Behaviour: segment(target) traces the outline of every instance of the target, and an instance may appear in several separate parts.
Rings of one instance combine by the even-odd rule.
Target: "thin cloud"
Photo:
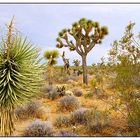
[[[23,35],[23,36],[27,36],[29,40],[32,40],[32,42],[41,48],[41,55],[43,55],[44,51],[49,50],[56,49],[56,38],[60,30],[64,28],[70,28],[72,23],[78,20],[83,17],[94,20],[99,22],[101,26],[107,26],[109,30],[109,35],[105,37],[102,44],[99,46],[95,46],[95,48],[89,53],[87,61],[88,65],[99,62],[100,58],[103,56],[107,56],[108,51],[111,47],[110,45],[115,39],[120,39],[124,31],[125,26],[127,25],[129,21],[133,21],[137,23],[134,30],[137,34],[140,30],[140,5],[131,4],[133,5],[123,4],[124,5],[119,4],[115,5],[115,4],[110,5],[104,4],[61,4],[58,5],[56,4],[49,5],[45,4],[44,5],[40,4],[39,5],[35,4],[11,4],[13,5],[7,4],[0,4],[0,32],[3,32],[5,25],[5,23],[9,22],[13,15],[15,15],[16,19],[15,23],[16,27]],[[81,59],[79,55],[75,52],[70,52],[67,47],[59,50],[60,54],[65,50],[67,57],[70,58],[70,63],[72,64],[73,59]],[[60,57],[57,64],[63,64],[62,60]]]

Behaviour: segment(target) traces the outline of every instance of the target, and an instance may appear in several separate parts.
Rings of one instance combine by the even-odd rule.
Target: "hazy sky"
[[[137,34],[140,30],[140,5],[128,4],[123,5],[117,4],[109,4],[111,5],[105,4],[66,4],[23,4],[0,4],[0,36],[4,32],[5,28],[5,24],[11,19],[14,14],[16,18],[15,23],[17,29],[25,36],[40,48],[41,48],[41,55],[46,50],[55,49],[56,43],[56,39],[58,32],[62,29],[71,27],[71,24],[76,21],[83,17],[89,19],[99,22],[101,26],[107,26],[109,30],[109,35],[105,37],[102,44],[97,46],[88,54],[87,63],[90,64],[98,62],[102,56],[107,56],[108,51],[111,47],[110,44],[114,41],[112,40],[120,39],[123,34],[126,25],[131,21],[136,22],[135,31]],[[64,49],[60,49],[60,54],[65,49],[68,59],[69,57],[72,64],[72,60],[76,58],[80,59],[77,53],[73,52],[72,53],[66,48]],[[58,64],[63,64],[62,60],[60,57],[58,60]]]

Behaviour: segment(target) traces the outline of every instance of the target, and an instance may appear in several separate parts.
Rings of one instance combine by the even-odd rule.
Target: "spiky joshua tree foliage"
[[[52,79],[54,75],[53,72],[54,74],[54,65],[57,64],[57,60],[56,60],[59,56],[59,54],[57,50],[53,50],[51,51],[47,51],[44,53],[44,57],[47,61],[47,67],[48,77],[49,85],[52,85]]]
[[[80,61],[78,59],[74,59],[73,62],[74,66],[79,67],[80,65]]]
[[[76,72],[79,77],[80,73],[82,73],[81,69],[80,71],[80,60],[76,59],[74,59],[73,61],[74,67],[75,65],[74,70],[74,74]]]
[[[71,51],[75,51],[81,56],[82,60],[83,78],[83,83],[88,84],[87,73],[87,65],[86,61],[87,55],[95,46],[96,44],[100,44],[105,35],[109,34],[108,33],[108,30],[106,26],[100,27],[100,26],[98,22],[95,22],[91,20],[88,20],[84,18],[83,18],[76,22],[74,23],[70,29],[64,29],[59,33],[59,37],[57,39],[57,43],[56,47],[60,48],[64,47],[68,47],[70,50]]]
[[[38,49],[32,46],[32,44],[25,39],[22,39],[21,35],[14,34],[13,23],[13,18],[8,26],[8,31],[6,37],[7,38],[3,38],[0,44],[0,135],[3,136],[11,136],[14,130],[14,118],[15,120],[14,110],[17,105],[21,104],[25,101],[29,100],[30,98],[31,97],[39,92],[41,84],[40,84],[42,80],[41,76],[42,70],[38,57],[39,56]]]

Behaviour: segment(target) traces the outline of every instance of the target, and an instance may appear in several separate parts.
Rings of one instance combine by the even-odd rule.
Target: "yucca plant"
[[[39,53],[38,49],[25,39],[23,39],[20,35],[16,34],[14,34],[13,23],[13,18],[8,26],[7,25],[8,31],[6,37],[7,38],[3,38],[0,44],[0,135],[3,136],[11,136],[14,130],[14,118],[15,120],[14,110],[16,106],[23,103],[28,100],[39,92],[41,86],[42,80],[41,72],[42,73],[43,72],[42,65],[38,62],[40,62],[40,59],[38,59]]]
[[[57,50],[53,50],[51,51],[47,51],[44,53],[44,57],[47,61],[47,69],[48,77],[49,85],[52,85],[52,79],[54,75],[54,65],[57,64],[57,60],[56,60],[59,56],[59,54]]]

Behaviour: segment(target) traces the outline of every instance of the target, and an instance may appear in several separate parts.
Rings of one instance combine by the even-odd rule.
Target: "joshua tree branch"
[[[97,42],[100,38],[100,36],[98,36],[94,38],[87,49],[87,53],[91,51],[93,47],[97,44]]]
[[[75,46],[74,43],[72,41],[68,41],[68,38],[66,39],[65,40],[68,45],[69,46],[74,49],[76,50],[79,55],[82,55],[82,50],[78,44],[77,42]],[[78,49],[79,47],[80,49],[81,50]]]
[[[83,53],[77,48],[79,47],[80,48],[77,44],[76,46],[76,50],[79,55],[82,56]]]
[[[76,45],[81,53],[85,53],[84,52],[81,46],[81,40],[80,38],[77,42],[76,40]]]
[[[81,45],[79,46],[80,45],[76,46],[79,47],[77,48],[81,50],[78,50],[82,52],[80,53],[84,53],[84,51],[82,49]]]
[[[87,49],[87,53],[90,52],[95,45],[96,44],[94,40],[93,40]]]

